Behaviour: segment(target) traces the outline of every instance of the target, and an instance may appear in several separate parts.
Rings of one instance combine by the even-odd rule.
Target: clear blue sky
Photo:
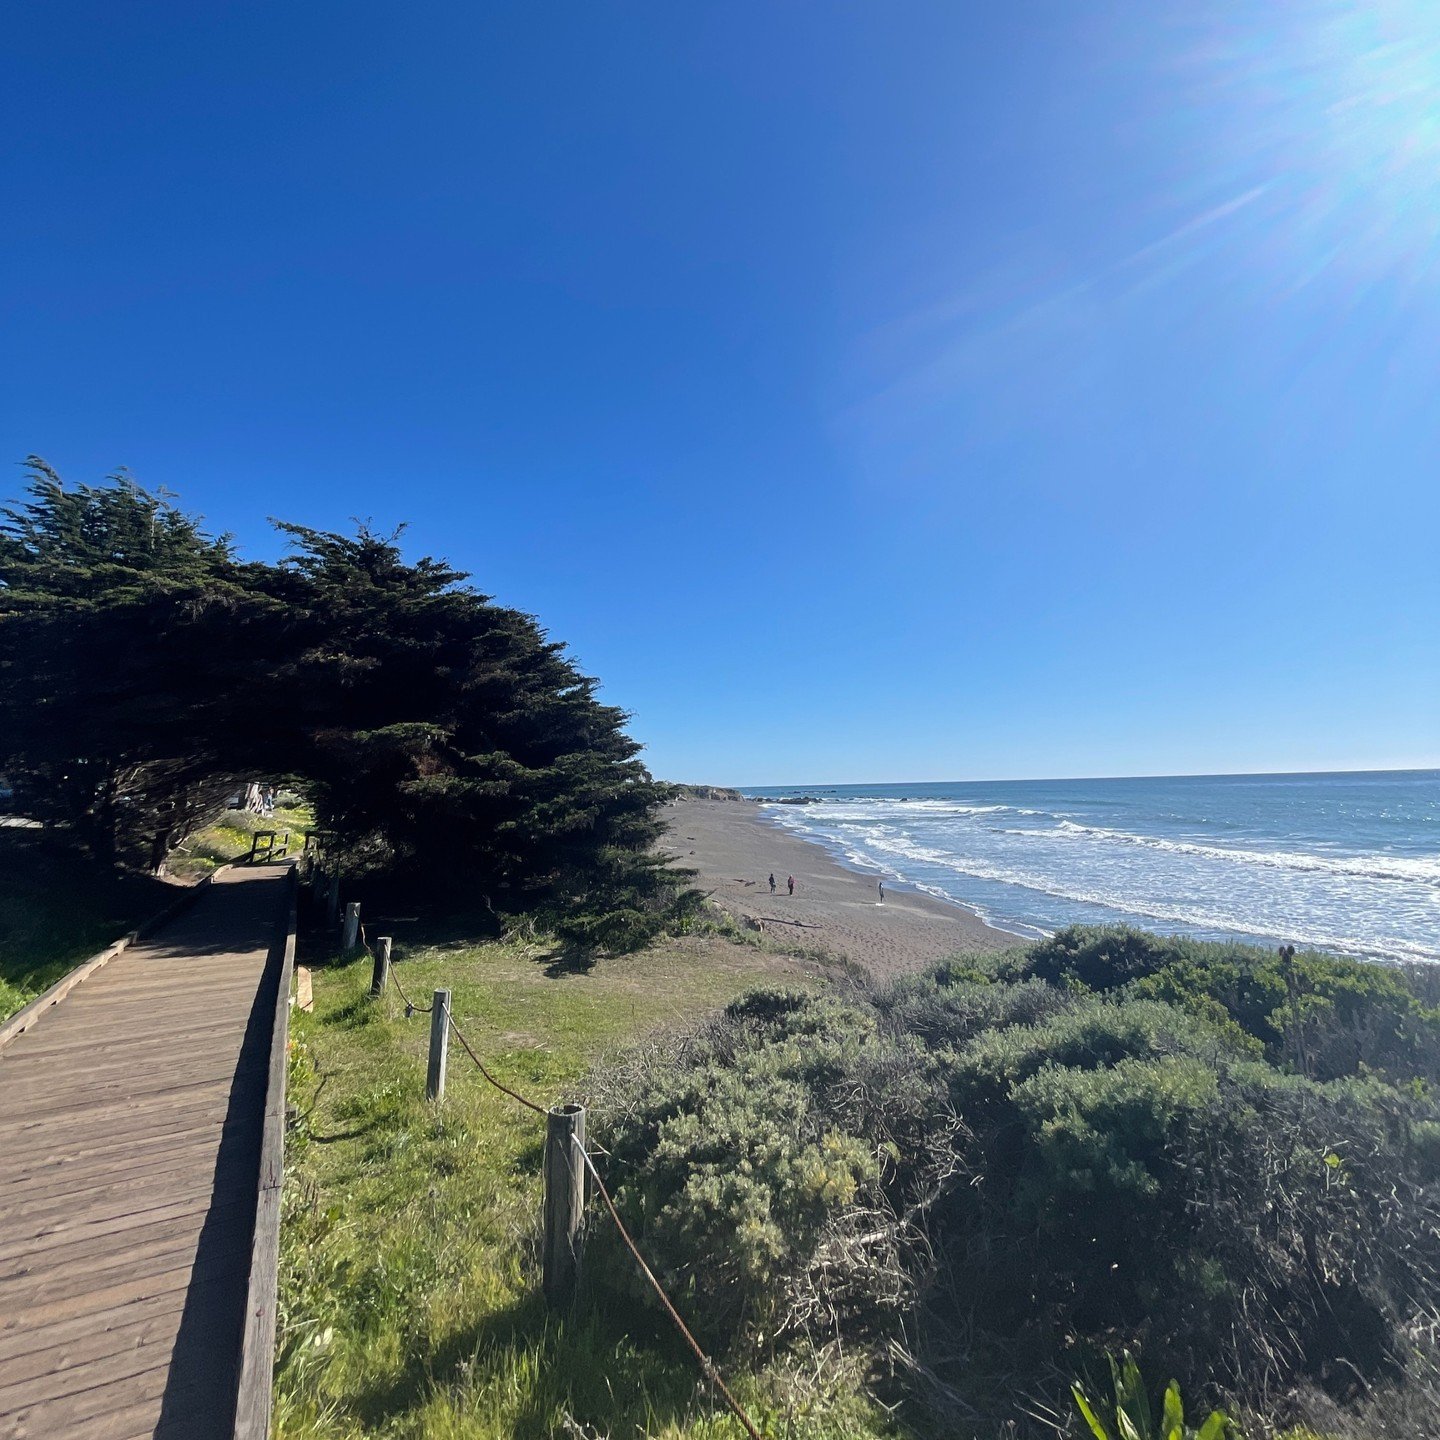
[[[363,516],[468,569],[487,592],[537,614],[633,717],[653,770],[667,778],[746,783],[1440,765],[1440,6],[1412,3],[855,3],[65,3],[13,7],[1,44],[0,462],[39,452],[77,482],[125,465],[261,555],[275,553],[267,514],[338,529]]]

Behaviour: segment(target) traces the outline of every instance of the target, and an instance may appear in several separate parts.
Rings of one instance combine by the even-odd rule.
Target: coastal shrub
[[[1068,992],[1116,994],[1159,1000],[1189,1010],[1213,1026],[1232,1028],[1259,1041],[1268,1060],[1325,1080],[1381,1069],[1401,1078],[1440,1073],[1440,1014],[1427,990],[1429,982],[1399,967],[1306,952],[1288,960],[1261,947],[1158,936],[1124,926],[1070,927],[1020,953],[1011,952],[997,960],[994,973],[1005,979],[1034,978]]]
[[[785,992],[755,992],[678,1046],[632,1061],[597,1082],[597,1127],[605,1132],[618,1202],[650,1259],[718,1347],[830,1336],[922,1377],[926,1395],[956,1394],[995,1417],[1015,1418],[1016,1378],[1075,1373],[1075,1357],[1132,1347],[1156,1381],[1177,1377],[1191,1394],[1253,1402],[1310,1388],[1343,1404],[1402,1375],[1416,1329],[1440,1313],[1440,1107],[1423,1072],[1430,1012],[1406,982],[1369,966],[1308,956],[1300,970],[1330,1024],[1306,1032],[1303,1069],[1292,1065],[1286,1031],[1272,1028],[1275,975],[1264,952],[1139,936],[1076,932],[998,961],[953,963],[844,1000]],[[602,1283],[632,1284],[624,1258],[601,1232],[596,1244]],[[1279,1006],[1295,1010],[1282,973]],[[1389,1058],[1389,1073],[1363,1056]]]
[[[1417,1297],[1440,1297],[1433,1101],[1371,1079],[1321,1086],[1253,1062],[1188,1054],[1135,1055],[1080,1066],[1018,1053],[1014,1034],[1008,1046],[978,1044],[959,1064],[965,1099],[956,1107],[967,1123],[966,1183],[932,1216],[945,1291],[962,1285],[984,1327],[979,1348],[985,1365],[1023,1353],[1038,1365],[1054,1359],[1056,1340],[1134,1344],[1186,1379],[1222,1374],[1235,1386],[1289,1382],[1305,1374],[1341,1388],[1391,1372],[1404,1348],[1400,1333]],[[1072,1041],[1059,1040],[1057,1054],[1076,1057]]]
[[[808,1327],[824,1312],[830,1326],[871,1335],[912,1302],[912,1267],[901,1254],[904,1226],[891,1201],[912,1190],[940,1091],[933,1064],[918,1046],[885,1033],[871,1008],[785,991],[757,991],[732,1004],[719,1019],[688,1039],[678,1058],[670,1051],[632,1059],[595,1097],[607,1125],[608,1166],[617,1206],[666,1286],[713,1344],[725,1346]],[[591,1249],[593,1267],[647,1299],[617,1242],[602,1229]]]
[[[584,951],[603,951],[613,954],[633,953],[663,934],[683,929],[704,905],[704,894],[686,885],[690,872],[679,872],[661,861],[653,863],[627,853],[613,873],[601,866],[599,884],[592,887],[577,879],[564,906],[548,908],[540,917],[559,940]]]
[[[877,1007],[894,1028],[917,1037],[932,1046],[961,1045],[983,1032],[1002,1030],[1014,1025],[1033,1025],[1072,1006],[1069,996],[1037,980],[1007,985],[930,973],[916,977],[905,977],[875,997]]]

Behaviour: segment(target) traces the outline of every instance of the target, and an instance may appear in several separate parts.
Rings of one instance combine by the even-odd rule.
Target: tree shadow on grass
[[[96,863],[58,843],[47,831],[0,826],[0,978],[24,992],[38,993],[81,961],[102,950],[132,928],[176,901],[184,891],[150,875],[116,870]]]
[[[548,978],[557,979],[589,975],[593,970],[599,957],[598,952],[591,948],[572,945],[562,945],[534,957],[535,962],[543,967],[543,972]]]
[[[542,1137],[524,1143],[516,1150],[513,1164],[515,1171],[532,1173],[538,1175],[542,1170],[545,1143]]]
[[[324,1024],[345,1030],[357,1030],[375,1023],[378,1014],[375,1002],[367,992],[364,996],[358,997],[341,1005],[323,1016]]]
[[[573,1310],[563,1315],[550,1308],[538,1289],[439,1343],[433,1350],[411,1352],[398,1376],[361,1394],[355,1408],[366,1427],[380,1429],[407,1412],[421,1407],[434,1392],[495,1387],[516,1397],[510,1433],[518,1440],[549,1440],[561,1431],[561,1414],[607,1435],[650,1433],[705,1406],[694,1371],[677,1349],[672,1356],[668,1335],[654,1335],[654,1349],[637,1338],[651,1339],[649,1317],[637,1315],[636,1338],[626,1322],[631,1305],[616,1306],[614,1294],[583,1295]]]

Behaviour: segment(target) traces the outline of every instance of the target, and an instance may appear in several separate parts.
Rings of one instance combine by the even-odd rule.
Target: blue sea
[[[865,785],[749,789],[775,823],[823,845],[856,869],[971,907],[996,926],[1032,937],[1075,923],[1127,922],[1165,933],[1299,945],[1389,960],[1440,961],[1440,770],[1353,773]],[[820,797],[817,805],[780,805],[775,798],[802,794]]]

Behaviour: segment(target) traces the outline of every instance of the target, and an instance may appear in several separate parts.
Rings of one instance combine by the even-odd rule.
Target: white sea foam
[[[1203,844],[1080,824],[1064,819],[1051,833],[1060,836],[1093,839],[1140,846],[1174,854],[1295,871],[1350,875],[1369,879],[1398,880],[1440,888],[1440,857],[1419,858],[1370,854],[1359,856],[1328,856],[1307,852],[1251,849]],[[1043,832],[1012,830],[1006,833],[1032,835]]]
[[[884,847],[903,857],[965,876],[1023,888],[1059,899],[1140,915],[1153,921],[1212,930],[1254,934],[1265,934],[1268,927],[1261,922],[1267,917],[1202,904],[1176,905],[1114,887],[1059,882],[1055,877],[963,857],[900,840],[889,842]],[[1298,914],[1286,917],[1276,930],[1296,943],[1396,960],[1436,960],[1438,951],[1432,946],[1400,936],[1364,936],[1333,931]],[[958,903],[974,904],[972,900],[940,885],[919,886]]]
[[[978,911],[988,922],[1028,935],[1050,933],[1038,917],[1057,914],[1049,929],[1077,918],[1129,918],[1205,932],[1281,937],[1306,945],[1394,960],[1440,960],[1433,908],[1440,907],[1440,860],[1386,855],[1325,855],[1287,850],[1264,851],[1166,838],[1066,820],[1030,827],[975,824],[970,817],[1020,807],[964,807],[931,801],[927,815],[906,813],[895,800],[864,805],[846,801],[819,807],[779,807],[770,814],[788,829],[833,847],[852,867],[912,884],[919,890]],[[1144,869],[1125,858],[1126,850],[1155,857]]]
[[[876,823],[880,806],[900,820],[908,815],[958,818],[1007,812],[1030,817],[1053,817],[1056,824],[1043,827],[996,827],[998,833],[1027,838],[1087,839],[1230,863],[1301,872],[1316,872],[1422,884],[1440,889],[1440,856],[1418,857],[1371,853],[1360,855],[1328,855],[1304,851],[1227,846],[1144,834],[1083,823],[1051,812],[996,804],[968,806],[940,800],[904,801],[882,799],[827,802],[826,811],[815,818],[822,823],[837,823],[849,819],[863,821],[868,828]],[[779,806],[775,809],[792,813],[782,817],[794,828],[811,829],[801,807]],[[845,813],[854,805],[855,815]]]

